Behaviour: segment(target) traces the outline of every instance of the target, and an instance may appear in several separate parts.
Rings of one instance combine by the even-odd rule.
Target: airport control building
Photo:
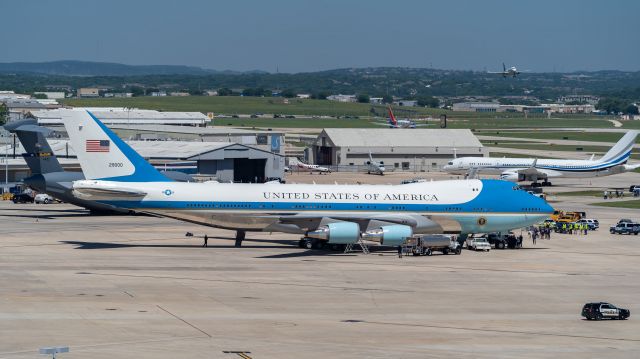
[[[329,166],[362,166],[368,161],[370,152],[375,161],[383,161],[388,170],[425,172],[430,171],[438,171],[450,160],[455,157],[472,156],[483,157],[488,156],[489,152],[469,129],[361,129],[329,128],[322,131],[311,148],[310,159],[314,164]]]

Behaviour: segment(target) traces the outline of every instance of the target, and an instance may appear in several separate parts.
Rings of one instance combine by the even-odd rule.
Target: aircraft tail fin
[[[157,170],[107,127],[89,111],[81,108],[61,110],[62,119],[86,178],[112,181],[129,182],[166,182],[172,181]]]
[[[33,174],[43,174],[55,172],[62,172],[63,169],[48,142],[45,136],[49,134],[51,130],[37,125],[37,121],[33,119],[27,119],[9,123],[3,127],[8,131],[16,134],[25,151],[22,155],[25,161]]]
[[[636,138],[640,132],[636,130],[630,130],[598,161],[602,162],[606,162],[609,164],[619,164],[626,163],[630,156],[633,147],[635,143]]]
[[[389,118],[390,123],[394,126],[397,126],[397,121],[393,113],[391,106],[389,104],[388,108]]]

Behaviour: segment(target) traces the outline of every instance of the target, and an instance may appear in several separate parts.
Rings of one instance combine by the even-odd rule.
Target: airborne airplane
[[[501,179],[514,182],[525,181],[532,181],[536,186],[538,180],[543,180],[541,186],[551,186],[550,178],[566,177],[573,178],[602,177],[631,171],[640,168],[640,164],[632,165],[627,164],[630,155],[639,131],[633,130],[628,132],[600,159],[579,160],[563,159],[505,158],[462,157],[451,160],[444,167],[445,171],[454,174],[465,174],[473,172],[488,174],[500,174]]]
[[[500,74],[505,78],[509,76],[514,78],[520,73],[515,66],[513,66],[508,69],[507,69],[505,64],[503,62],[503,71],[501,72],[487,72],[490,74]]]
[[[414,233],[441,233],[445,232],[478,233],[509,230],[538,223],[553,213],[553,208],[543,200],[529,194],[513,184],[498,180],[464,180],[425,182],[402,185],[328,185],[267,183],[263,184],[221,183],[176,183],[160,173],[89,112],[83,109],[62,110],[62,118],[87,179],[74,182],[73,187],[77,195],[105,204],[163,216],[214,227],[236,231],[236,246],[240,246],[246,231],[279,232],[305,234],[299,245],[318,246],[326,243],[343,245],[356,243],[361,237],[378,240],[381,244],[395,246],[401,244]]]

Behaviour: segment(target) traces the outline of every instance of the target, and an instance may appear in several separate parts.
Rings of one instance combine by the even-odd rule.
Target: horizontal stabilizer
[[[132,200],[141,199],[147,195],[146,192],[135,189],[131,189],[124,187],[115,187],[109,184],[105,184],[98,181],[75,181],[73,187],[73,193],[80,198],[84,199],[97,201],[98,200]]]

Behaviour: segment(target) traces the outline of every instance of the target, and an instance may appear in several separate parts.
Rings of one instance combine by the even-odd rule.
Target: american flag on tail
[[[86,140],[86,152],[109,152],[110,148],[110,141],[108,140]]]

